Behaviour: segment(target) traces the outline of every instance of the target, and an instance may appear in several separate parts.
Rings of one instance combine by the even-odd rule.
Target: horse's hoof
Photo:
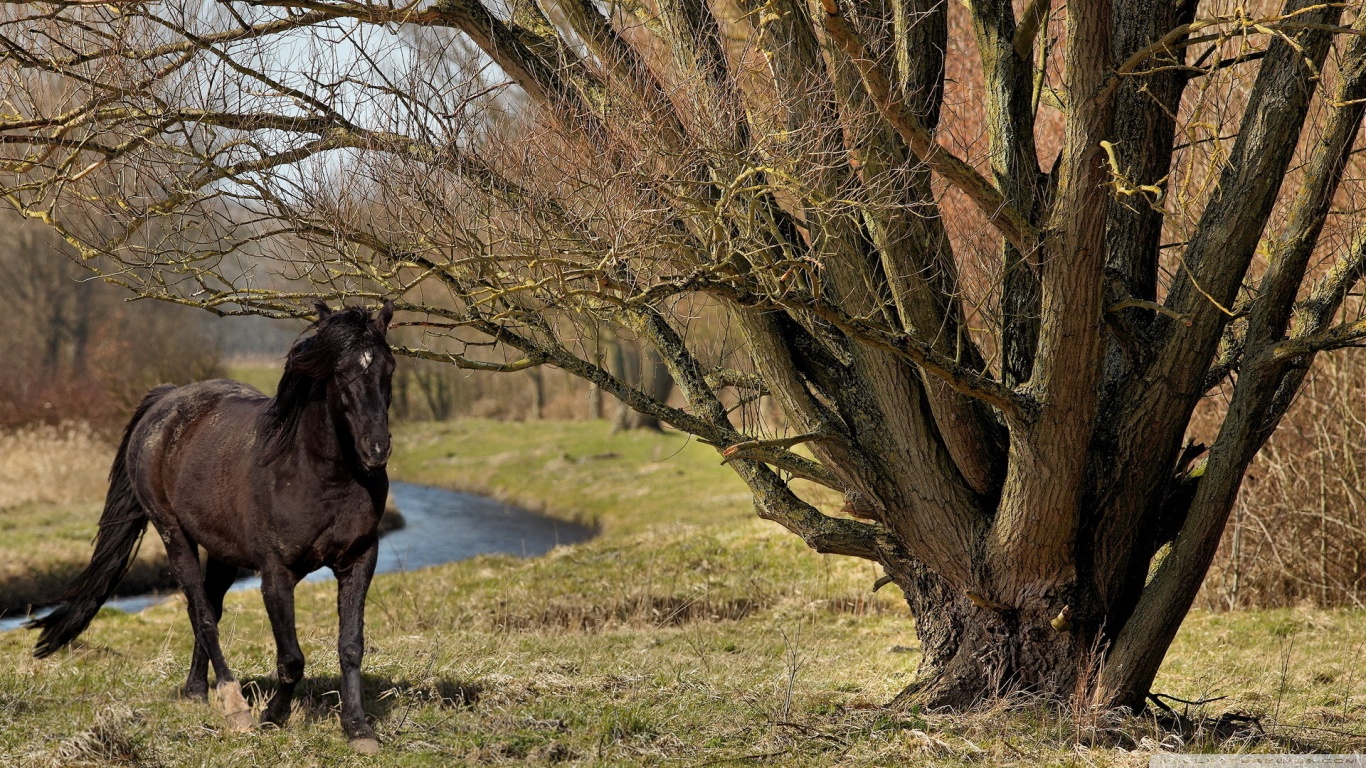
[[[245,733],[253,730],[255,723],[250,711],[246,711],[228,715],[226,717],[229,730],[239,733]]]
[[[370,737],[356,738],[348,740],[348,746],[353,750],[358,753],[366,755],[377,755],[380,751],[380,745],[377,739]]]
[[[243,695],[239,683],[235,681],[223,683],[217,686],[217,696],[230,730],[237,732],[246,732],[252,730],[254,721],[250,708]]]

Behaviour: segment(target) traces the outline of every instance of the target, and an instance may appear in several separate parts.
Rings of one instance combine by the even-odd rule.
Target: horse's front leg
[[[339,654],[342,677],[342,708],[341,721],[351,747],[357,751],[368,754],[376,753],[380,748],[374,732],[368,723],[363,709],[360,667],[364,651],[364,611],[366,596],[375,568],[377,556],[377,538],[353,560],[333,566],[338,582],[339,639]]]
[[[298,642],[295,621],[294,590],[300,578],[279,563],[268,563],[261,570],[263,598],[271,624],[277,649],[277,689],[262,717],[262,722],[282,726],[287,723],[291,713],[294,690],[304,673],[305,659]]]

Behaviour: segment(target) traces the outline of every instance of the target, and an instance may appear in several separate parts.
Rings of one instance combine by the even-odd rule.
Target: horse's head
[[[316,304],[319,314],[314,336],[307,340],[310,350],[297,356],[291,352],[289,364],[297,364],[317,380],[326,384],[329,409],[345,426],[360,464],[368,471],[378,470],[387,463],[391,450],[388,414],[395,361],[386,338],[393,311],[393,303],[387,301],[375,318],[361,308],[350,307],[334,311],[321,301]]]

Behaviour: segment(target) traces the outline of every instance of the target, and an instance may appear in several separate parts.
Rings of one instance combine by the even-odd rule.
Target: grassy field
[[[229,360],[226,365],[228,378],[243,382],[256,388],[267,395],[274,395],[281,373],[283,362],[283,357],[277,360],[266,358],[253,358]]]
[[[50,603],[88,563],[113,451],[108,436],[99,435],[82,426],[66,425],[59,427],[38,427],[11,434],[0,434],[0,586],[0,614],[23,614],[29,605]],[[165,566],[165,552],[157,536],[147,537],[119,592],[132,595],[163,586],[175,586]]]
[[[192,645],[180,600],[134,615],[104,612],[72,650],[42,662],[29,657],[30,632],[0,634],[0,765],[416,765],[554,763],[605,765],[1141,765],[1157,749],[1209,750],[1199,734],[1168,734],[1144,719],[1101,719],[1026,700],[1006,701],[970,716],[889,710],[881,706],[910,680],[918,658],[916,640],[895,587],[869,593],[876,574],[869,564],[811,553],[795,538],[753,516],[747,494],[711,449],[674,434],[610,434],[606,423],[463,423],[405,425],[398,433],[392,473],[396,478],[488,493],[566,518],[599,524],[600,538],[532,560],[493,556],[377,579],[369,596],[365,702],[385,745],[378,759],[349,753],[337,722],[334,586],[305,584],[298,592],[299,625],[310,673],[289,728],[231,735],[209,707],[176,699]],[[1366,643],[1366,616],[1361,612],[1283,611],[1191,615],[1159,679],[1157,690],[1189,700],[1228,697],[1191,711],[1239,712],[1260,717],[1263,736],[1224,743],[1222,748],[1264,752],[1366,748],[1366,680],[1358,671]],[[223,623],[226,655],[252,690],[270,690],[274,643],[257,593],[230,594]],[[59,502],[25,502],[55,511]]]

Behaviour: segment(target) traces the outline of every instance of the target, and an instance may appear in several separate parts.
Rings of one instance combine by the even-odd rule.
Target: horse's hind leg
[[[221,620],[224,595],[238,575],[238,568],[209,557],[205,571],[204,582],[205,593],[216,623]],[[188,698],[206,699],[208,692],[207,676],[208,662],[208,654],[206,648],[196,637],[188,678],[181,694]],[[191,609],[190,618],[193,623],[194,617]]]
[[[362,693],[360,667],[364,651],[364,609],[367,591],[375,569],[377,557],[377,542],[373,541],[353,562],[334,567],[338,582],[339,640],[339,654],[342,673],[342,706],[341,721],[351,747],[357,751],[370,754],[378,752],[379,746],[373,730],[366,720],[362,704]]]
[[[294,589],[299,579],[287,569],[277,565],[269,565],[261,570],[263,599],[270,619],[277,647],[277,665],[278,687],[266,711],[261,718],[263,722],[283,726],[289,719],[295,687],[303,677],[305,660],[298,642],[295,624]]]
[[[161,534],[172,570],[187,596],[192,627],[197,643],[203,646],[214,669],[217,689],[230,728],[237,730],[249,730],[253,724],[250,710],[241,692],[241,688],[226,663],[219,642],[216,619],[207,595],[196,546],[177,525],[162,525],[159,521],[157,528]]]

